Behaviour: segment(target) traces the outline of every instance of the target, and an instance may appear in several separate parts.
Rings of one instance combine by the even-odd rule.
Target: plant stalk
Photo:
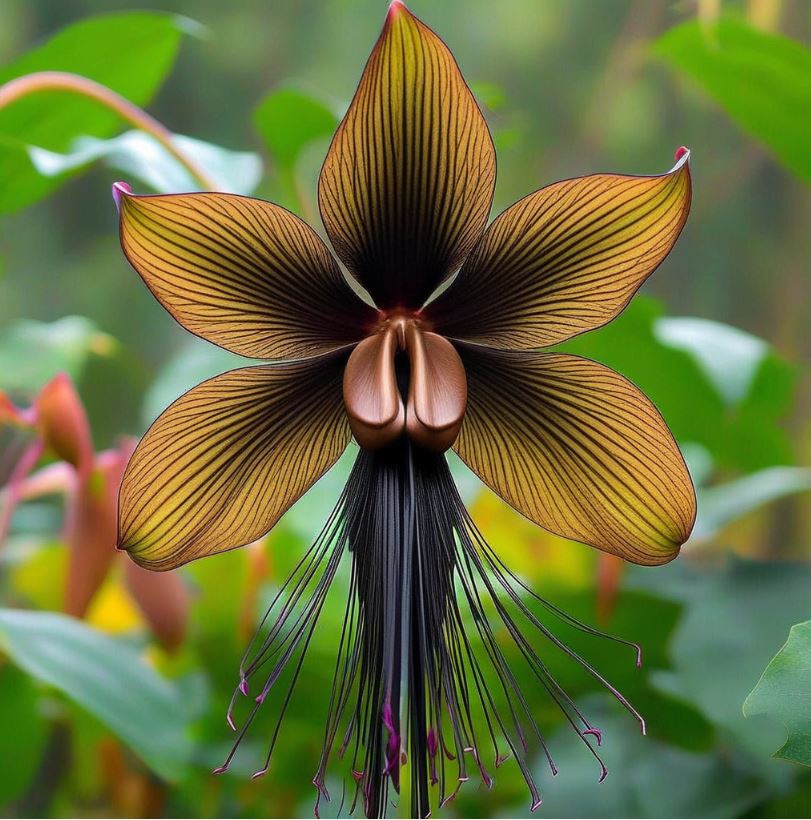
[[[161,144],[175,159],[187,169],[204,190],[217,190],[217,184],[200,165],[177,148],[172,139],[173,135],[167,128],[140,108],[116,92],[88,78],[67,72],[53,71],[44,71],[28,74],[12,80],[0,87],[0,110],[20,99],[31,94],[46,91],[65,91],[96,101],[117,114],[136,128],[149,134]]]

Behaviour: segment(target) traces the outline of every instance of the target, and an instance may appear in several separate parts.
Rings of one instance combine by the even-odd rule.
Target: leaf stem
[[[18,100],[30,94],[45,91],[64,91],[89,98],[107,107],[136,128],[149,134],[161,144],[178,162],[184,166],[200,185],[202,189],[217,190],[217,184],[197,163],[177,148],[172,139],[173,135],[167,128],[140,108],[116,92],[88,78],[72,73],[56,71],[42,71],[24,75],[0,86],[0,110]]]

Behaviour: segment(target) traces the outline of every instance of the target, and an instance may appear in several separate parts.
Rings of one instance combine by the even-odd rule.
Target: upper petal
[[[352,291],[326,246],[310,227],[285,209],[261,200],[228,194],[210,193],[146,196],[133,196],[118,182],[115,193],[120,204],[120,238],[125,255],[161,303],[188,330],[236,353],[255,358],[305,357],[334,349],[362,338],[368,325],[375,320],[375,312]]]
[[[657,176],[628,176],[600,174],[555,183],[524,198],[500,215],[468,258],[451,286],[425,310],[438,332],[454,338],[506,349],[524,349],[553,345],[582,332],[599,327],[620,313],[640,286],[671,250],[686,220],[692,198],[688,154],[685,148],[671,172]]]
[[[338,255],[372,295],[379,308],[420,307],[442,280],[460,263],[482,234],[491,207],[495,175],[495,153],[487,125],[446,44],[399,2],[392,3],[384,27],[369,59],[351,105],[332,142],[319,180],[319,203],[324,224]]]
[[[668,428],[653,404],[631,383],[607,367],[579,357],[558,354],[496,351],[462,346],[461,353],[467,369],[469,404],[455,449],[461,458],[502,498],[534,522],[555,533],[591,545],[641,565],[662,564],[674,558],[692,530],[696,511],[695,493],[684,462]]]
[[[342,401],[341,378],[346,356],[340,353],[282,364],[257,366],[228,372],[202,383],[178,399],[157,419],[138,446],[125,472],[119,499],[119,548],[127,550],[137,563],[150,569],[167,570],[192,560],[249,543],[266,533],[289,507],[337,460],[351,437]]]

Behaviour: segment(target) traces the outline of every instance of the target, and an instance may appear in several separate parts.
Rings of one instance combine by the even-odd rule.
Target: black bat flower
[[[561,708],[595,755],[600,735],[553,679],[528,630],[577,660],[633,710],[601,676],[555,637],[536,610],[573,622],[522,585],[480,535],[460,500],[443,454],[449,447],[503,499],[540,526],[640,564],[659,565],[674,558],[695,522],[695,496],[688,472],[666,424],[649,400],[627,380],[602,365],[570,355],[537,351],[612,320],[669,252],[687,219],[691,190],[687,150],[678,149],[675,168],[660,176],[591,175],[545,186],[509,208],[487,227],[495,180],[495,152],[486,123],[450,52],[438,37],[396,0],[321,170],[318,195],[323,222],[336,253],[376,306],[364,302],[315,232],[287,210],[261,200],[214,193],[135,197],[124,183],[114,185],[123,251],[156,297],[186,329],[239,354],[272,361],[223,374],[189,391],[164,412],[141,441],[126,471],[120,497],[120,547],[144,568],[164,570],[257,540],[337,460],[354,434],[361,450],[335,511],[273,604],[244,661],[234,701],[258,685],[240,739],[271,688],[286,674],[282,717],[326,596],[344,555],[351,556],[351,580],[321,758],[314,781],[322,795],[331,751],[350,757],[358,799],[369,817],[385,813],[389,787],[399,791],[401,766],[409,765],[412,814],[423,816],[455,794],[472,764],[489,787],[488,747],[497,765],[510,754],[521,768],[536,808],[541,799],[527,760],[533,747],[550,753],[491,625],[494,619],[517,647],[519,658]]]

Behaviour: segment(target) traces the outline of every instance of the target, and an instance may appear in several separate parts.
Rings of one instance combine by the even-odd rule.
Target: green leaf
[[[690,541],[713,537],[722,527],[768,503],[794,494],[811,490],[811,469],[798,467],[772,467],[747,475],[735,480],[709,488],[699,490],[698,516]]]
[[[780,35],[760,31],[735,18],[723,17],[705,28],[697,21],[687,22],[670,30],[655,43],[654,53],[694,81],[715,100],[744,131],[766,145],[785,166],[807,182],[811,182],[811,116],[811,50],[800,43]]]
[[[67,154],[34,147],[29,149],[29,157],[39,173],[46,177],[53,177],[85,166],[100,159],[107,165],[135,177],[159,193],[195,191],[200,189],[200,184],[180,162],[149,134],[138,131],[129,131],[105,141],[92,137],[79,137]],[[172,140],[180,151],[198,164],[216,183],[217,190],[240,194],[250,194],[255,190],[262,176],[262,161],[254,152],[234,151],[182,135],[175,135]]]
[[[117,13],[89,19],[65,28],[42,45],[28,52],[0,71],[0,84],[29,73],[48,70],[76,73],[101,83],[141,106],[149,102],[172,67],[184,29],[188,31],[188,21],[173,15],[157,13]],[[78,136],[107,137],[121,125],[120,117],[95,101],[65,91],[43,91],[22,98],[0,111],[0,213],[13,211],[32,203],[57,187],[69,174],[43,179],[28,156],[31,146],[57,152],[66,152]]]
[[[654,683],[669,693],[688,701],[719,729],[725,739],[755,755],[762,755],[773,749],[776,742],[772,726],[760,721],[746,721],[741,711],[744,700],[791,625],[807,616],[811,568],[800,564],[743,560],[732,558],[721,569],[701,568],[679,561],[657,569],[655,576],[632,567],[628,577],[631,587],[643,586],[682,603],[685,611],[671,642],[672,671],[654,673]],[[783,767],[764,769],[764,776],[778,780],[789,775]]]
[[[740,769],[728,751],[699,754],[670,747],[651,737],[644,737],[628,725],[627,716],[611,708],[606,697],[592,697],[579,705],[603,732],[603,743],[599,751],[609,771],[608,777],[598,785],[599,768],[577,735],[567,726],[552,735],[547,742],[558,769],[557,777],[550,778],[548,765],[542,758],[536,762],[535,773],[543,788],[543,809],[547,817],[576,818],[682,817],[738,817],[761,798],[761,788],[755,778]],[[527,816],[522,806],[503,813],[511,817]],[[475,816],[472,803],[470,814],[460,805],[460,816]]]
[[[254,110],[253,119],[255,126],[264,140],[270,155],[279,166],[287,171],[292,171],[303,148],[314,140],[332,135],[338,124],[337,117],[326,105],[310,95],[292,88],[281,88],[272,92],[264,98]]]
[[[661,343],[673,349],[685,351],[693,358],[728,406],[735,407],[749,394],[759,367],[770,351],[766,342],[746,332],[715,321],[691,317],[662,317],[654,323],[654,334]]]
[[[38,680],[59,690],[110,729],[135,752],[159,775],[171,781],[183,775],[192,750],[188,732],[188,715],[178,688],[145,663],[134,650],[70,617],[54,613],[1,609],[0,614],[0,647],[16,665]]]
[[[751,471],[775,465],[790,464],[794,455],[790,441],[780,423],[792,406],[796,377],[795,369],[779,359],[767,344],[764,355],[761,341],[726,326],[690,319],[665,319],[661,303],[639,295],[618,318],[604,327],[566,342],[559,349],[597,360],[620,372],[640,387],[656,404],[680,443],[696,443],[704,447],[718,467]],[[723,358],[729,368],[741,368],[742,374],[729,375],[722,386],[718,368],[708,360],[716,355]],[[701,344],[686,343],[685,331],[701,331]],[[734,395],[736,405],[731,409],[728,402]]]
[[[117,350],[117,343],[113,338],[102,332],[88,319],[76,316],[69,316],[51,323],[46,323],[30,320],[18,320],[0,332],[0,389],[15,393],[32,396],[51,378],[60,372],[65,372],[77,382],[85,365],[91,355],[108,356]]]
[[[9,803],[17,799],[29,785],[37,770],[46,739],[45,723],[39,709],[39,698],[34,683],[14,666],[6,664],[0,666],[0,727],[0,760],[4,761],[0,780],[0,804],[7,813]]]
[[[295,211],[306,215],[310,209],[303,194],[301,165],[309,166],[309,149],[316,145],[317,141],[331,137],[338,124],[337,117],[327,105],[312,96],[293,88],[280,88],[269,94],[254,110],[253,122],[263,139],[274,164],[274,199],[286,205]]]
[[[788,640],[767,666],[760,679],[743,704],[743,711],[746,716],[761,714],[774,717],[785,726],[787,734],[786,742],[773,756],[811,766],[811,620],[794,625],[790,630]]]

